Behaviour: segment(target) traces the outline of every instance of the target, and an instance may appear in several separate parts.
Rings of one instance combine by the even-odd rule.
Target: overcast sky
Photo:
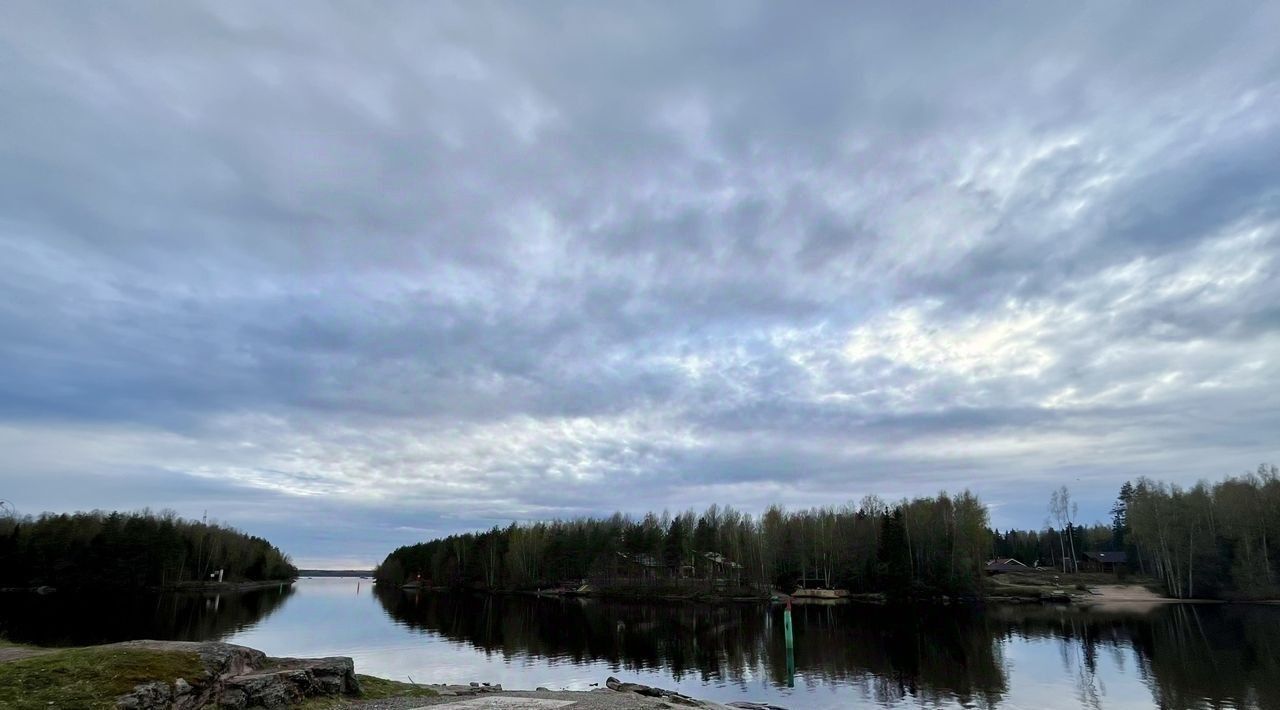
[[[372,565],[393,547],[445,533],[519,520],[729,504],[748,511],[972,489],[988,504],[996,526],[1040,526],[1052,488],[1069,484],[1089,520],[1103,518],[1122,481],[1144,475],[1181,483],[1239,473],[1280,455],[1280,3],[833,3],[355,3],[39,2],[5,4],[0,42],[0,495],[23,511],[148,507],[219,519],[272,539],[304,565]]]

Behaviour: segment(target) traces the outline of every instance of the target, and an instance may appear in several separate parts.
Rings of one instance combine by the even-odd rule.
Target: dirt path
[[[1191,600],[1171,598],[1152,591],[1140,585],[1096,585],[1090,587],[1091,595],[1084,599],[1083,603],[1093,608],[1104,609],[1122,609],[1128,611],[1146,611],[1165,604],[1178,603],[1219,603],[1212,600]]]
[[[1153,603],[1177,601],[1160,595],[1140,585],[1121,585],[1099,585],[1091,587],[1092,597],[1101,601],[1114,602],[1140,602]]]

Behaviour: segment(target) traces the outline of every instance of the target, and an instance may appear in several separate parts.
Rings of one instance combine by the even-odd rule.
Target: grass
[[[359,700],[376,700],[405,697],[435,697],[438,693],[426,687],[376,677],[356,674],[363,692]],[[313,698],[299,706],[297,710],[328,710],[349,707],[353,700],[352,698]]]
[[[116,699],[143,683],[159,680],[171,682],[181,677],[193,681],[205,672],[197,654],[145,649],[107,649],[100,646],[57,650],[38,656],[0,663],[0,708],[7,710],[114,710]],[[364,694],[357,700],[375,700],[404,697],[434,697],[438,694],[430,688],[366,675],[357,675]],[[298,706],[299,710],[326,710],[349,707],[356,698],[313,698]],[[0,648],[25,647],[0,637]]]
[[[172,681],[180,677],[194,679],[204,671],[196,653],[166,652],[142,649],[118,649],[84,648],[62,650],[47,654],[0,664],[0,707],[16,710],[107,710],[115,707],[115,698],[131,691],[138,684],[156,680]]]

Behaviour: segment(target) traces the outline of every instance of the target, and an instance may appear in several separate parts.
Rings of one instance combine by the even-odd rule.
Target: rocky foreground
[[[200,710],[210,705],[227,710],[248,710],[254,708],[285,708],[298,705],[308,698],[323,697],[360,696],[362,691],[351,658],[339,657],[311,659],[272,658],[255,649],[230,644],[211,642],[136,641],[110,645],[109,648],[134,648],[154,651],[197,654],[204,671],[194,678],[159,679],[140,685],[116,701],[118,710]]]
[[[472,710],[566,709],[571,710],[649,710],[655,708],[684,708],[782,710],[771,705],[735,702],[728,706],[692,698],[669,690],[608,678],[603,687],[588,692],[548,690],[510,691],[491,684],[443,685],[406,684],[367,676],[357,676],[351,658],[340,657],[305,659],[268,657],[260,650],[218,642],[134,641],[79,649],[42,649],[8,646],[0,660],[0,679],[8,688],[0,688],[0,706],[31,710],[58,710],[62,708],[90,708],[106,710],[338,710],[410,710],[438,706]]]

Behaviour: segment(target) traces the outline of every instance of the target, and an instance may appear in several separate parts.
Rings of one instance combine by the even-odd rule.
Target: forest
[[[185,520],[168,511],[157,515],[146,511],[131,513],[94,511],[71,514],[45,514],[35,518],[10,516],[0,518],[0,587],[52,586],[56,588],[99,587],[175,587],[185,583],[206,581],[220,569],[226,582],[285,580],[294,578],[298,572],[285,554],[265,540],[218,524]]]
[[[1119,551],[1127,554],[1126,571],[1154,579],[1168,596],[1179,598],[1241,599],[1280,599],[1280,552],[1275,549],[1280,534],[1280,470],[1274,465],[1261,465],[1254,472],[1227,477],[1216,483],[1200,482],[1188,488],[1143,478],[1123,484],[1113,507],[1111,524],[1078,525],[1073,519],[1069,498],[1064,512],[1060,492],[1050,511],[1058,523],[1040,531],[992,531],[993,557],[1017,559],[1031,566],[1038,564],[1074,572],[1083,551]]]
[[[1122,488],[1115,510],[1117,529],[1123,531],[1121,543],[1132,548],[1140,571],[1158,578],[1168,595],[1179,598],[1280,599],[1280,552],[1275,548],[1280,535],[1280,468],[1263,465],[1252,473],[1211,484],[1203,481],[1187,489],[1143,478]]]
[[[1174,598],[1280,599],[1280,475],[1275,466],[1263,465],[1253,472],[1187,488],[1143,478],[1122,485],[1107,523],[1082,524],[1066,487],[1053,491],[1047,507],[1049,522],[1042,530],[989,530],[986,507],[970,492],[889,503],[870,495],[857,505],[789,511],[773,506],[757,517],[715,504],[702,513],[649,514],[639,519],[616,512],[612,517],[515,524],[402,547],[390,553],[376,571],[377,579],[393,583],[420,581],[428,586],[505,590],[574,586],[586,580],[598,588],[628,584],[661,587],[696,584],[758,591],[804,586],[845,588],[855,593],[880,592],[894,596],[981,595],[987,560],[1012,557],[1027,565],[1071,573],[1083,570],[1087,553],[1124,552],[1128,560],[1115,571],[1153,582]]]
[[[378,566],[377,578],[392,583],[420,580],[428,585],[490,589],[527,589],[580,584],[589,580],[596,588],[636,583],[658,587],[704,585],[710,588],[766,590],[773,586],[789,589],[797,585],[846,588],[854,592],[885,592],[897,595],[977,594],[980,590],[984,565],[991,548],[986,507],[968,491],[955,496],[945,494],[890,504],[871,496],[856,506],[789,511],[773,506],[757,517],[714,504],[702,513],[650,514],[638,519],[618,513],[608,518],[541,522],[457,535],[396,549]]]

